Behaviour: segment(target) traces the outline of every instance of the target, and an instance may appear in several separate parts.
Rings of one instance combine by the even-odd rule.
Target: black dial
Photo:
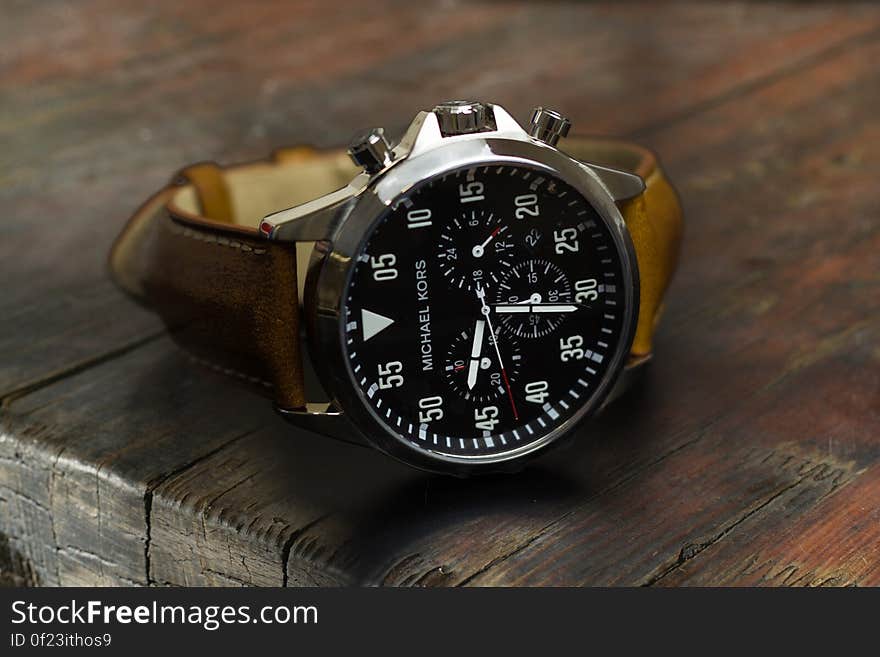
[[[367,407],[387,432],[415,448],[459,459],[496,459],[559,435],[553,432],[593,399],[613,365],[619,366],[629,335],[629,272],[624,270],[623,242],[576,188],[540,169],[520,165],[494,164],[452,171],[417,185],[395,200],[370,229],[359,249],[343,300],[343,340],[350,373]]]
[[[444,365],[444,374],[450,388],[466,401],[477,402],[486,402],[505,397],[506,393],[504,378],[495,353],[496,339],[499,352],[506,367],[505,373],[509,382],[517,382],[522,358],[517,341],[505,336],[494,336],[488,331],[485,318],[481,317],[474,322],[474,327],[462,331],[453,341],[448,351]]]
[[[538,338],[548,335],[558,328],[571,313],[578,310],[582,307],[575,304],[571,284],[561,267],[548,260],[534,258],[521,262],[510,269],[496,291],[494,311],[500,315],[501,326],[508,331],[523,338]]]
[[[440,260],[440,270],[450,285],[465,290],[473,290],[475,284],[485,281],[497,284],[500,279],[500,273],[513,262],[515,255],[515,245],[509,239],[511,233],[507,222],[503,222],[501,217],[483,208],[463,209],[459,215],[450,217],[440,235],[440,240],[437,246],[437,256]]]

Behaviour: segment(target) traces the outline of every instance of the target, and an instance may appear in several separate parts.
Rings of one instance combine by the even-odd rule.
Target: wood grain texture
[[[382,585],[880,585],[880,202],[877,197],[880,89],[880,8],[868,3],[668,3],[645,20],[645,3],[355,3],[268,2],[246,9],[233,2],[138,3],[10,3],[0,24],[0,196],[6,209],[0,227],[0,584]],[[583,431],[582,441],[515,476],[462,481],[422,475],[375,453],[294,430],[238,386],[193,366],[175,349],[157,321],[118,295],[103,273],[105,253],[127,213],[182,165],[198,159],[246,160],[286,143],[341,144],[363,124],[403,128],[415,110],[461,95],[493,99],[522,116],[536,103],[563,108],[582,132],[633,135],[659,150],[684,200],[688,224],[680,271],[671,291],[652,370],[638,388]]]

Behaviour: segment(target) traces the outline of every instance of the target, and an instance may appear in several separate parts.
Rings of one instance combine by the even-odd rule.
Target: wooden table
[[[150,3],[94,0],[76,3],[12,3],[0,24],[0,194],[4,209],[0,227],[0,568],[5,584],[394,585],[535,585],[880,584],[880,36],[880,6],[855,3],[617,3],[446,2],[428,9],[415,2],[282,2],[251,5],[213,0]],[[464,481],[415,473],[377,453],[299,432],[274,415],[266,401],[192,365],[171,343],[159,323],[116,291],[104,272],[107,248],[131,210],[181,165],[204,158],[227,162],[257,158],[282,144],[342,145],[358,127],[379,124],[398,132],[417,110],[462,95],[497,101],[525,119],[532,104],[564,109],[580,132],[632,136],[659,150],[684,199],[688,231],[651,371],[640,386],[584,431],[576,447],[548,456],[520,475]]]

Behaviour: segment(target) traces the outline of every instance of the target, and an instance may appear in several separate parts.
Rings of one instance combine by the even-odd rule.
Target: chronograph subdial
[[[460,215],[451,219],[443,228],[437,245],[440,270],[450,286],[464,290],[472,290],[475,283],[490,281],[494,284],[500,282],[501,274],[512,265],[515,254],[515,247],[509,227],[496,215],[481,209],[463,211]]]
[[[484,320],[476,320],[474,325],[460,332],[454,339],[447,352],[444,367],[444,376],[452,390],[464,399],[478,403],[486,403],[503,397],[507,394],[503,374],[495,354],[494,338]],[[520,370],[521,355],[518,343],[513,339],[504,337],[498,344],[499,351],[503,356],[509,383],[515,381]]]
[[[530,259],[519,263],[510,269],[496,289],[494,310],[499,320],[499,324],[509,333],[525,338],[538,338],[548,335],[561,325],[569,314],[579,309],[573,302],[574,297],[570,281],[560,267],[547,260],[539,259]]]

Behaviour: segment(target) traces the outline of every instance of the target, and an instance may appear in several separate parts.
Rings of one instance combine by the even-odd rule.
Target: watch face
[[[610,227],[574,187],[541,169],[521,165],[493,164],[455,170],[424,182],[401,195],[372,226],[359,251],[343,298],[342,325],[344,352],[352,378],[364,402],[387,431],[416,448],[454,459],[497,460],[544,442],[596,396],[629,333],[624,261]]]

